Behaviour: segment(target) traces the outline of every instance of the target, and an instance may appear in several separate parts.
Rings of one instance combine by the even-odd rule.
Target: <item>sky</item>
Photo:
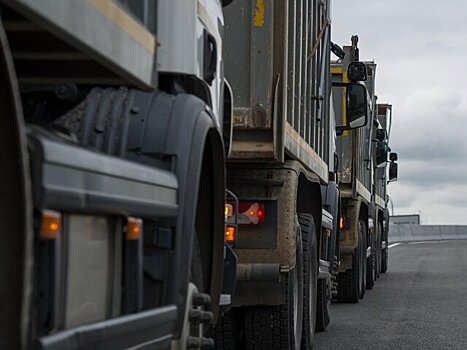
[[[360,60],[373,60],[377,63],[376,88],[379,103],[387,102],[393,104],[393,125],[389,147],[399,155],[398,181],[389,184],[389,193],[393,201],[395,215],[421,214],[421,224],[467,224],[467,2],[463,0],[332,0],[332,41],[341,46],[350,44],[350,35],[359,35]]]

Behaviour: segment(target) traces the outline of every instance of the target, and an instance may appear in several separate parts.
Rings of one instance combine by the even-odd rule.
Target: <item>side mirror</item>
[[[366,81],[367,79],[367,69],[366,65],[362,62],[351,62],[348,67],[347,73],[348,77],[349,80],[353,82],[362,81]]]
[[[393,161],[398,161],[398,154],[396,153],[390,153],[390,161],[395,162]]]
[[[379,141],[378,140],[376,147],[376,166],[377,168],[385,166],[387,161],[387,145],[385,142]]]
[[[391,162],[389,168],[389,182],[395,181],[397,180],[398,170],[398,164],[394,162]]]
[[[362,84],[358,83],[353,83],[333,82],[331,86],[346,88],[346,125],[341,125],[336,127],[336,131],[339,133],[345,130],[350,130],[366,126],[369,118],[369,113],[367,91],[366,87]]]
[[[368,109],[367,92],[366,87],[360,84],[350,84],[347,88],[346,100],[347,104],[347,125],[349,129],[352,129],[362,127],[366,125],[368,121]]]

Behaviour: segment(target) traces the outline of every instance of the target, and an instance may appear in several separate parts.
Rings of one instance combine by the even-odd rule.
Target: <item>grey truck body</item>
[[[12,165],[0,174],[0,226],[3,233],[7,227],[11,234],[0,250],[0,295],[3,304],[0,319],[0,347],[7,349],[100,349],[133,348],[173,349],[200,348],[202,344],[212,344],[212,339],[204,338],[203,327],[217,315],[222,289],[223,261],[228,247],[224,247],[224,149],[222,137],[224,120],[224,81],[221,56],[222,4],[218,1],[81,0],[1,0],[0,4],[1,74],[2,91],[0,124],[1,160]],[[56,236],[42,236],[47,218],[59,218],[53,225]],[[187,316],[194,308],[199,312],[197,320]],[[128,235],[132,226],[139,235]]]

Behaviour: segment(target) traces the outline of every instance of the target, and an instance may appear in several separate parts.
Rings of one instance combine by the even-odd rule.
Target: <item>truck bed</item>
[[[327,2],[312,0],[298,2],[292,1],[260,1],[238,0],[225,9],[225,58],[226,76],[232,86],[234,93],[234,123],[233,144],[231,161],[282,162],[287,159],[296,159],[326,182],[328,177],[328,144],[325,140],[331,135],[326,101],[330,90],[325,74],[329,68],[327,64],[328,59],[320,59],[328,53],[329,31],[329,10]]]

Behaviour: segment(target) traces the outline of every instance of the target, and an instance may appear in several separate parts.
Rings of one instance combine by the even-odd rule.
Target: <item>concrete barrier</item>
[[[434,240],[452,240],[467,239],[467,226],[463,225],[390,225],[389,232],[389,242],[425,241]]]

